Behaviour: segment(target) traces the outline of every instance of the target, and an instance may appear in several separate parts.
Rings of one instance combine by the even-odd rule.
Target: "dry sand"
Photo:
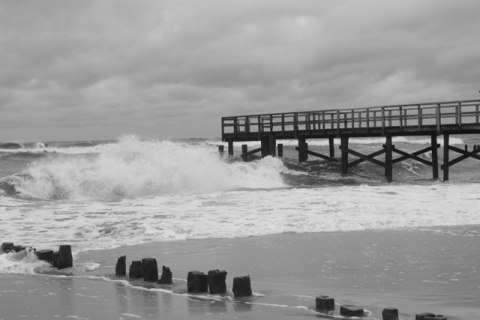
[[[102,265],[97,270],[63,277],[43,275],[0,275],[0,319],[36,318],[41,319],[270,319],[314,318],[319,316],[314,310],[316,295],[329,295],[335,298],[337,304],[352,304],[365,308],[368,313],[367,319],[380,319],[383,307],[398,307],[402,319],[413,319],[416,313],[427,311],[447,315],[449,319],[475,319],[480,313],[480,237],[415,230],[397,230],[307,234],[290,234],[240,239],[198,240],[156,243],[119,248],[112,250],[86,252],[76,257],[76,263],[91,261]],[[248,299],[235,299],[231,297],[191,296],[180,293],[172,293],[169,289],[141,281],[133,282],[134,287],[121,282],[111,282],[107,279],[118,279],[113,275],[116,261],[120,255],[127,255],[127,266],[134,260],[149,257],[156,258],[159,264],[169,266],[179,284],[191,270],[207,271],[213,269],[222,269],[228,271],[227,286],[230,290],[233,277],[250,274],[255,297]],[[461,228],[453,229],[455,234],[462,234]],[[181,286],[174,291],[181,293]]]

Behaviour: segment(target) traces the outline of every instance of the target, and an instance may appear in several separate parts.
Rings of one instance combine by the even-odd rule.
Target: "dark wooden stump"
[[[10,242],[4,242],[3,244],[2,242],[1,248],[2,252],[7,253],[11,251],[13,251],[14,243]]]
[[[160,280],[156,283],[161,284],[172,284],[172,273],[169,267],[162,266],[162,274]]]
[[[26,247],[19,245],[14,245],[13,247],[13,251],[18,252],[22,251],[26,249]]]
[[[398,320],[398,310],[397,308],[387,307],[388,308],[384,308],[382,312],[382,319],[385,320]]]
[[[353,317],[362,317],[364,314],[364,310],[361,308],[355,306],[349,305],[344,305],[340,307],[340,313],[342,316]]]
[[[157,262],[155,258],[143,258],[142,261],[143,267],[144,281],[148,281],[157,282],[158,280],[158,269]]]
[[[208,273],[208,280],[209,290],[210,294],[222,294],[226,293],[226,280],[227,272],[225,271],[221,271],[217,269],[218,270],[210,270]]]
[[[129,278],[136,279],[143,278],[143,270],[142,261],[132,261],[132,262],[129,268]]]
[[[36,253],[35,253],[38,259],[49,263],[53,265],[53,250],[46,249],[44,250],[36,251]]]
[[[416,313],[415,320],[422,320],[426,317],[434,317],[435,315],[435,314],[428,312],[425,312],[417,314]]]
[[[434,316],[429,316],[423,317],[423,320],[447,320],[447,317],[443,315],[436,315]]]
[[[58,263],[59,251],[54,251],[52,255],[52,266],[56,268],[58,267]]]
[[[234,297],[243,297],[252,296],[251,284],[249,276],[243,276],[241,277],[237,277],[233,279],[233,283],[232,290],[234,294]]]
[[[116,276],[126,276],[126,256],[122,256],[118,258],[115,268]]]
[[[334,298],[328,296],[322,295],[317,297],[316,298],[316,309],[320,311],[326,311],[326,312],[330,311],[334,311],[335,307],[335,305]]]
[[[198,271],[191,271],[188,273],[187,280],[187,291],[190,293],[203,293],[208,291],[208,279],[207,275],[202,272]]]
[[[57,261],[57,267],[58,269],[62,269],[69,268],[73,266],[73,257],[71,251],[71,246],[69,245],[61,245],[59,248],[59,253]]]

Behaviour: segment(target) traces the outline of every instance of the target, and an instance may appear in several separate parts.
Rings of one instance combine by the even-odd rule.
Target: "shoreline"
[[[99,268],[90,272],[76,273],[74,277],[0,275],[1,280],[15,279],[5,286],[18,293],[19,297],[32,299],[32,305],[44,298],[29,294],[31,284],[44,281],[39,290],[45,287],[54,294],[48,298],[62,300],[57,294],[69,296],[70,303],[66,309],[79,316],[93,319],[103,314],[102,306],[109,305],[114,314],[118,313],[118,317],[128,319],[124,314],[135,315],[145,319],[151,319],[168,309],[168,319],[201,318],[247,318],[280,319],[315,316],[315,296],[328,295],[334,297],[337,303],[336,316],[339,311],[338,304],[354,304],[367,310],[371,314],[365,319],[381,319],[381,310],[386,307],[395,307],[399,309],[401,319],[411,319],[417,313],[426,311],[447,315],[449,319],[468,319],[480,313],[478,292],[480,288],[479,237],[471,236],[459,236],[416,229],[403,230],[382,230],[297,234],[285,234],[246,238],[174,241],[153,243],[80,253],[76,258],[75,263],[95,262],[100,264]],[[142,289],[141,285],[154,289],[158,285],[140,282],[132,282],[136,287],[105,281],[101,277],[123,280],[114,276],[117,257],[127,255],[127,273],[131,261],[149,257],[157,259],[160,272],[162,265],[170,267],[175,279],[186,279],[187,271],[198,270],[206,273],[212,269],[227,270],[227,290],[231,290],[233,277],[251,275],[252,291],[259,295],[247,303],[238,301],[229,296],[217,301],[208,297],[199,300],[192,296],[174,294],[153,289]],[[63,307],[49,309],[50,315],[58,315]],[[136,302],[123,309],[121,300]],[[4,308],[0,308],[0,319],[15,318],[4,316]],[[139,295],[149,297],[139,301],[131,298]],[[3,289],[1,299],[11,296]],[[66,289],[65,280],[70,283],[71,290]],[[101,303],[93,297],[103,296]]]

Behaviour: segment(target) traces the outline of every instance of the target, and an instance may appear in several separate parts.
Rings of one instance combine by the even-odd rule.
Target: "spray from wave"
[[[15,194],[20,197],[51,200],[65,199],[80,200],[115,200],[135,197],[159,195],[169,193],[196,192],[207,192],[238,189],[257,189],[285,187],[281,174],[285,169],[280,159],[268,158],[248,163],[239,162],[227,163],[219,157],[215,149],[204,146],[195,146],[167,141],[141,141],[134,137],[122,137],[118,142],[100,150],[98,154],[85,154],[80,156],[58,155],[51,155],[31,164],[27,170],[21,173],[4,178],[0,183],[3,193],[9,195]]]

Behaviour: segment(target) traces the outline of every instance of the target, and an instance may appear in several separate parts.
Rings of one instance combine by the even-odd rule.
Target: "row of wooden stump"
[[[334,298],[324,295],[316,297],[316,310],[328,314],[332,314],[335,309],[335,303]],[[355,306],[349,305],[340,305],[340,315],[347,317],[361,317],[365,315],[364,309]],[[382,314],[382,320],[399,320],[399,314],[397,308],[388,307],[383,309]],[[447,320],[447,317],[440,315],[436,315],[432,313],[428,312],[424,312],[415,315],[415,320]]]
[[[222,270],[210,270],[207,274],[199,271],[189,271],[187,277],[187,289],[188,293],[195,293],[226,294],[226,280],[227,272]],[[162,265],[162,273],[159,279],[158,265],[155,258],[144,258],[140,261],[132,261],[129,270],[128,276],[132,279],[142,279],[149,282],[155,282],[159,284],[168,285],[173,284],[171,269]],[[35,255],[41,260],[48,262],[54,267],[61,269],[68,268],[73,266],[73,259],[70,245],[61,245],[58,251],[48,250],[50,249],[37,251],[33,249]],[[232,290],[235,298],[252,296],[250,276],[242,276],[233,278],[233,283]],[[323,313],[332,314],[335,309],[335,299],[325,295],[321,295],[316,298],[316,310]],[[364,309],[352,305],[340,305],[340,315],[347,317],[361,317],[365,315]],[[115,272],[116,276],[126,276],[126,256],[122,256],[118,258],[115,268]],[[438,315],[428,312],[416,314],[415,320],[447,320],[447,317],[443,315]],[[1,245],[1,252],[5,253],[12,252],[19,252],[28,248],[21,246],[16,246],[10,242],[6,242]],[[382,312],[382,316],[383,320],[398,320],[398,309],[394,308],[385,308]]]
[[[187,291],[190,293],[199,293],[222,294],[226,294],[226,280],[227,272],[223,270],[210,270],[208,274],[198,271],[189,271],[187,277]],[[173,284],[171,269],[162,265],[162,273],[159,279],[157,262],[155,258],[144,258],[140,261],[132,261],[129,270],[128,276],[132,279],[139,279],[143,278],[144,281],[153,282],[166,285]],[[235,297],[245,297],[252,296],[251,284],[249,276],[242,276],[233,278],[233,285],[232,290]],[[126,256],[122,256],[118,258],[115,268],[115,272],[116,276],[126,276]]]
[[[62,269],[69,268],[73,266],[73,258],[70,245],[60,245],[58,251],[56,251],[49,249],[41,250],[37,251],[36,249],[32,248],[33,254],[35,254],[39,260],[45,261],[49,263],[54,267],[58,269]],[[12,252],[20,252],[31,248],[20,245],[15,245],[11,242],[4,242],[1,246],[1,252],[5,253]]]

